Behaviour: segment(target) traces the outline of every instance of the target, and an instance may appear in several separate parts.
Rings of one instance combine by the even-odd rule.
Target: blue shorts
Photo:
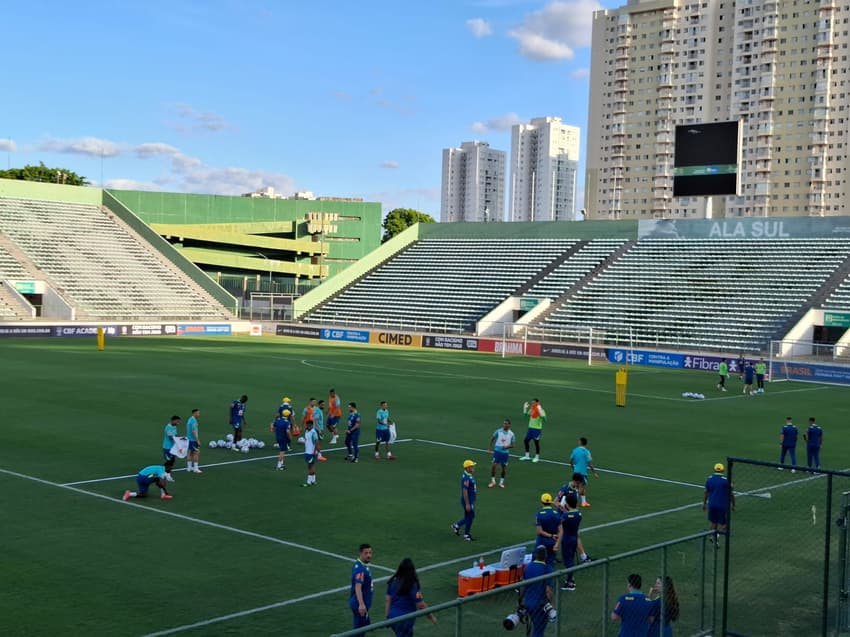
[[[580,476],[580,480],[578,480],[578,483],[582,485],[587,485],[587,475],[581,474],[577,474]]]
[[[506,465],[509,460],[509,453],[506,451],[494,451],[492,460],[493,464]]]
[[[174,462],[176,458],[175,456],[171,454],[169,449],[163,449],[163,458],[166,464],[167,463]]]
[[[157,480],[156,478],[150,478],[147,476],[142,474],[138,474],[136,479],[138,488],[137,492],[142,495],[146,494],[150,485],[156,484]]]
[[[279,434],[279,432],[276,436],[276,441],[280,450],[282,451],[286,451],[290,443],[290,439],[288,435],[284,434]]]
[[[539,440],[543,429],[529,428],[527,431],[524,441]]]
[[[242,422],[240,421],[238,422],[232,422],[231,425],[233,429],[240,429],[242,426]]]
[[[712,507],[708,507],[708,519],[710,523],[721,525],[726,525],[728,521],[728,513],[726,508]]]
[[[199,450],[199,446],[198,442],[194,441],[189,441],[188,446],[188,452],[192,452],[197,451]]]
[[[380,443],[383,442],[390,442],[390,432],[388,428],[376,428],[376,441]]]
[[[340,420],[340,416],[328,416],[327,425],[329,427],[336,427]]]
[[[315,464],[317,458],[317,454],[310,454],[304,453],[304,459],[306,464],[308,465]]]

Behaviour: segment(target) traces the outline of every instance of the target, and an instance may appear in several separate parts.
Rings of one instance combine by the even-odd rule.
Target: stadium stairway
[[[574,255],[585,247],[590,242],[586,241],[579,241],[544,268],[536,275],[530,279],[513,293],[514,296],[520,296],[529,292],[536,285],[557,269]]]

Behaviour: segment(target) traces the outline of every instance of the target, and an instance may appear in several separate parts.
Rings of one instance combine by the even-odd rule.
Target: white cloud
[[[138,145],[133,148],[133,152],[141,159],[146,159],[161,155],[173,155],[179,153],[179,150],[175,147],[165,143],[155,142],[153,143],[143,143]]]
[[[17,147],[16,143],[11,139],[0,139],[0,151],[5,152],[16,152]]]
[[[399,167],[400,166],[399,162],[389,160],[391,161],[385,161],[380,164],[381,168],[395,169]]]
[[[487,20],[480,18],[466,20],[466,25],[475,38],[481,38],[492,35],[493,31],[491,24]]]
[[[117,178],[115,179],[107,179],[104,183],[104,187],[108,189],[123,190],[160,191],[161,187],[154,183],[150,182],[146,182],[130,179]]]
[[[494,131],[505,131],[510,130],[512,126],[524,122],[517,113],[509,112],[504,115],[484,121],[477,121],[472,124],[471,129],[475,132],[484,133]]]
[[[210,111],[201,111],[196,109],[190,105],[183,103],[179,103],[174,106],[179,118],[187,123],[189,126],[179,125],[175,128],[181,132],[189,132],[199,130],[212,132],[216,132],[232,127],[222,116]]]
[[[584,80],[588,78],[590,74],[590,69],[583,67],[584,68],[579,68],[572,71],[569,76],[571,80]]]
[[[591,43],[593,12],[604,8],[595,0],[555,0],[540,10],[527,15],[521,25],[509,32],[509,35],[519,42],[519,53],[525,57],[538,61],[554,61],[574,58],[576,48],[589,47]]]
[[[121,145],[112,141],[93,137],[84,137],[86,138],[72,139],[48,138],[39,144],[38,149],[42,151],[70,154],[76,154],[97,157],[114,157],[120,155],[122,151]]]
[[[216,168],[201,164],[184,170],[178,174],[181,190],[188,192],[223,195],[236,195],[260,190],[269,186],[274,187],[276,191],[283,193],[291,193],[297,190],[295,182],[290,176],[262,170],[253,170],[237,167]]]

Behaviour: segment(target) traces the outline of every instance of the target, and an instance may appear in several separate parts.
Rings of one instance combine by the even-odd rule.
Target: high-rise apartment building
[[[700,217],[705,214],[705,197],[672,198],[674,129],[681,124],[741,120],[743,125],[741,196],[713,197],[713,216],[812,216],[849,214],[850,66],[848,59],[850,0],[630,0],[624,7],[594,13],[585,194],[588,218]]]
[[[446,222],[482,222],[503,221],[505,212],[505,188],[506,152],[492,149],[484,142],[475,141],[462,143],[460,148],[443,148],[441,208],[441,221]]]
[[[580,131],[578,127],[563,124],[558,117],[533,118],[529,124],[514,125],[512,129],[510,195],[510,221],[560,221],[575,220],[577,170],[579,155]]]

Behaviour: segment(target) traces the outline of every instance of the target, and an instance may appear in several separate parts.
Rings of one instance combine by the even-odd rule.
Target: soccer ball
[[[226,443],[225,441],[220,439],[220,440],[217,441],[217,446],[220,448],[224,448],[226,447]]]
[[[279,445],[276,441],[274,444],[274,448],[279,449]]]
[[[234,434],[230,433],[226,435],[226,441],[229,442],[233,442],[234,438]]]
[[[210,441],[209,443],[209,447],[212,448],[217,448],[218,445],[216,441]]]
[[[303,444],[305,443],[305,438],[302,436],[297,439],[298,443]]]
[[[257,441],[257,448],[261,448],[260,449],[264,448],[265,444],[263,441]]]
[[[241,449],[242,452],[247,454],[248,452],[249,454],[250,447],[247,445],[243,445]]]
[[[225,443],[225,448],[230,449],[232,449],[234,445],[233,444],[233,443],[228,441],[228,442]]]

